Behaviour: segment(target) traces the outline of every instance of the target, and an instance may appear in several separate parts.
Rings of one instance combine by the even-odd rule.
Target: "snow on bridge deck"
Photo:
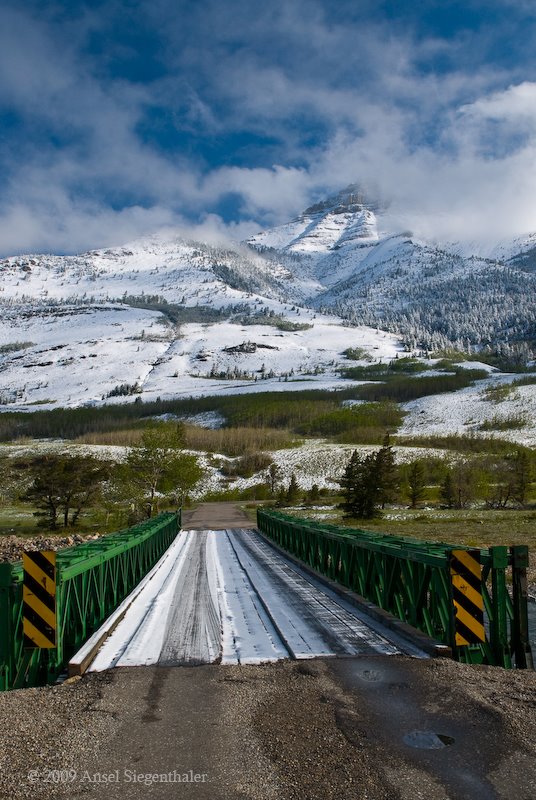
[[[302,659],[320,656],[338,656],[403,653],[423,657],[423,653],[374,621],[275,551],[255,530],[226,530],[181,531],[115,630],[104,643],[90,667],[91,672],[115,667],[157,664],[169,666],[208,663],[259,663],[289,658]]]

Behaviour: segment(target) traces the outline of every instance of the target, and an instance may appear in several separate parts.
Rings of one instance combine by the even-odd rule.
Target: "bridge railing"
[[[160,558],[175,538],[180,527],[180,513],[166,513],[123,531],[58,551],[56,558],[56,597],[57,647],[52,649],[25,649],[23,634],[23,573],[22,562],[0,563],[0,690],[40,685],[54,681],[61,672],[68,660],[134,588]]]
[[[424,542],[410,538],[339,527],[260,508],[257,515],[259,530],[281,547],[311,568],[354,592],[452,649],[454,657],[460,661],[523,668],[533,666],[529,642],[526,581],[526,568],[528,564],[528,549],[524,546],[483,548],[479,551],[482,570],[481,586],[486,626],[485,641],[463,647],[456,644],[456,620],[450,567],[452,550],[459,550],[459,546],[443,543]]]

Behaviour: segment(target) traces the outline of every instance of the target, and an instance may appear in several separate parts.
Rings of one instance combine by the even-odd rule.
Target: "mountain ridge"
[[[386,206],[355,184],[312,206],[292,221],[251,237],[246,243],[218,245],[190,240],[171,230],[116,247],[91,251],[75,256],[31,255],[0,259],[2,322],[0,326],[0,401],[5,406],[27,408],[34,403],[42,405],[120,402],[139,391],[147,397],[216,391],[256,391],[258,382],[274,391],[286,382],[337,387],[347,348],[363,348],[363,358],[392,358],[404,348],[410,352],[489,349],[527,361],[533,354],[536,331],[536,276],[531,266],[536,257],[536,234],[495,245],[496,258],[469,254],[458,244],[440,246],[391,229]],[[116,388],[127,385],[126,395]]]

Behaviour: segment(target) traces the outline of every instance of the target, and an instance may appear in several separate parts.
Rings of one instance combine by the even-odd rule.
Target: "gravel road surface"
[[[216,530],[244,528],[251,528],[253,524],[238,503],[228,502],[215,502],[213,503],[202,503],[193,509],[189,509],[182,512],[182,529],[187,530]]]
[[[12,800],[104,800],[149,798],[207,800],[430,800],[532,800],[536,795],[536,674],[462,665],[446,660],[422,660],[403,657],[368,656],[307,661],[283,661],[262,665],[124,668],[89,675],[68,685],[0,694],[0,797]]]

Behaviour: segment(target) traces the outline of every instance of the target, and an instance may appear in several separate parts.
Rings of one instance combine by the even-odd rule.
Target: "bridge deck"
[[[153,577],[137,597],[125,617],[102,647],[90,669],[96,672],[110,667],[158,664],[165,666],[210,663],[258,663],[288,658],[303,659],[319,656],[390,655],[402,653],[423,656],[420,651],[366,616],[280,555],[255,530],[229,529],[225,530],[182,531],[161,561]]]

